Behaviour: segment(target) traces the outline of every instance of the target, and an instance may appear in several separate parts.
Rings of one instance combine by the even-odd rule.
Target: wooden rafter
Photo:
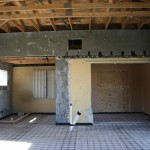
[[[0,2],[15,2],[24,1],[26,0],[0,0]]]
[[[47,0],[47,1],[50,5],[52,2],[52,0]]]
[[[111,17],[108,17],[106,20],[105,27],[105,29],[106,31],[108,27],[111,20]]]
[[[24,23],[22,19],[20,19],[16,21],[16,20],[13,20],[11,21],[20,31],[24,32],[25,31],[25,26]],[[16,1],[16,3],[18,6],[22,6],[22,3],[20,1]],[[16,12],[12,12],[12,14],[19,14],[19,12],[16,11]],[[17,22],[17,21],[19,21]],[[19,23],[18,23],[19,22]]]
[[[49,17],[49,21],[54,31],[56,31],[56,27],[53,20],[50,18]]]
[[[38,32],[40,31],[40,26],[37,21],[36,19],[29,19],[30,21]]]
[[[106,20],[105,25],[105,29],[106,31],[108,27],[111,20],[111,17],[107,17]],[[106,12],[109,12],[110,10],[110,8],[108,8],[107,7]],[[113,0],[109,0],[109,3],[112,4],[113,2]]]
[[[92,20],[91,16],[89,19],[89,30],[91,30]]]
[[[89,30],[91,30],[92,22],[92,18],[90,16],[89,21]],[[93,3],[93,0],[89,0],[90,3]],[[90,9],[90,12],[93,12],[93,9]]]
[[[69,25],[70,25],[70,29],[73,30],[71,18],[68,17]]]
[[[97,29],[99,24],[101,29],[103,23],[106,30],[109,26],[113,28],[116,23],[116,25],[120,24],[122,29],[125,29],[127,25],[132,23],[138,26],[131,26],[141,30],[144,24],[150,25],[150,1],[146,0],[142,1],[134,0],[106,0],[102,1],[92,0],[83,1],[79,0],[64,0],[66,1],[56,0],[58,1],[51,0],[0,0],[0,25],[5,29],[3,25],[8,22],[8,26],[12,27],[15,26],[21,31],[24,32],[26,28],[28,31],[32,31],[33,28],[29,28],[31,24],[38,32],[43,25],[42,30],[47,30],[50,24],[55,32],[57,25],[62,26],[58,29],[64,30],[66,29],[73,30],[73,24],[77,25],[77,29],[83,29],[88,26],[89,30],[93,29]]]
[[[132,19],[134,17],[127,17],[122,19],[122,24],[121,22],[122,29],[125,29],[127,25]]]
[[[13,64],[55,64],[55,57],[0,57],[0,61],[7,62]]]
[[[9,21],[7,20],[3,21],[0,21],[0,26],[2,26]]]
[[[138,29],[140,29],[144,26],[145,22],[143,21],[142,21],[137,25],[138,27]]]
[[[27,14],[15,14],[7,15],[9,14],[1,15],[0,16],[0,20],[12,20],[25,19],[48,18],[54,17],[55,18],[60,18],[75,17],[75,18],[82,17],[111,17],[127,17],[131,16],[136,17],[144,17],[142,16],[147,17],[145,16],[149,17],[150,15],[150,11],[117,11],[115,12],[102,12],[104,13],[98,12],[93,12],[95,13],[87,12],[74,12],[73,11],[72,16],[69,16],[64,13],[60,12],[55,13],[55,16],[53,16],[49,13],[39,13],[33,14],[35,13]]]
[[[56,10],[69,9],[79,9],[77,10],[82,9],[95,9],[100,8],[109,9],[114,8],[118,9],[123,8],[150,8],[150,2],[128,2],[114,3],[116,4],[112,3],[108,3],[101,2],[97,3],[71,3],[71,8],[69,4],[68,7],[65,7],[67,6],[63,3],[56,3],[41,5],[35,5],[19,6],[21,7],[15,6],[1,6],[0,8],[0,12],[4,12],[21,11],[25,11],[42,10],[40,11],[44,10],[48,10],[52,9],[54,10],[58,9]]]
[[[8,32],[10,32],[10,28],[8,23],[6,23],[1,26],[0,27],[3,31]]]
[[[10,22],[14,24],[20,31],[25,32],[25,27],[17,22],[16,20],[10,20]]]

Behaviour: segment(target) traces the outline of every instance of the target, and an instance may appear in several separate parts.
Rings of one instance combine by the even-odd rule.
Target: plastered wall
[[[70,92],[70,96],[72,104],[73,110],[73,118],[74,118],[78,110],[81,110],[82,112],[81,116],[78,122],[79,123],[93,123],[93,116],[91,106],[91,65],[83,62],[85,62],[85,60],[83,59],[71,59],[69,60],[70,66],[70,87],[71,91]]]
[[[142,102],[142,106],[141,104],[142,108],[142,111],[145,113],[150,115],[150,64],[144,64],[146,65],[142,65],[142,71],[141,69],[142,75],[142,80],[141,84],[142,90],[141,94]]]
[[[12,113],[12,65],[5,63],[0,62],[0,69],[5,70],[9,71],[8,72],[8,85],[5,87],[0,86],[0,118],[3,117],[4,117]]]
[[[122,65],[108,64],[92,64],[92,107],[94,112],[142,112],[141,103],[141,74],[140,68],[141,70],[141,65],[126,64]]]
[[[43,66],[39,67],[33,66],[35,67],[14,67],[13,70],[13,105],[14,111],[19,112],[42,112],[51,113],[55,112],[55,99],[34,99],[33,96],[32,89],[33,85],[32,75],[33,77],[33,70],[36,69],[55,69],[54,67],[48,66]]]

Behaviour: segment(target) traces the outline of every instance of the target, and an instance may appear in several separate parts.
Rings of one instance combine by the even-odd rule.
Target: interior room
[[[0,0],[0,149],[9,150],[95,150],[150,150],[150,38],[150,0],[60,0]]]

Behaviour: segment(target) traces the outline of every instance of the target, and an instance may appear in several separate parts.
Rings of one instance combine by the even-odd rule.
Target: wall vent
[[[77,50],[82,49],[82,39],[71,39],[69,40],[68,41],[68,46],[69,50]]]

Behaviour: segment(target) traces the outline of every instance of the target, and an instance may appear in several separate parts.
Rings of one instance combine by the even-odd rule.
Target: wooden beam
[[[111,17],[108,17],[105,24],[105,29],[106,31],[108,27],[111,20]]]
[[[92,20],[91,16],[89,19],[89,30],[91,30]]]
[[[110,17],[127,17],[131,16],[136,17],[149,17],[150,15],[150,11],[117,11],[115,12],[74,12],[73,11],[72,16],[68,16],[64,13],[60,12],[55,13],[55,16],[51,16],[53,15],[49,13],[39,13],[23,14],[10,14],[0,15],[0,20],[10,20],[27,19],[49,18],[53,17],[54,18],[65,18],[72,17],[76,18],[81,17]]]
[[[0,26],[0,28],[6,32],[10,32],[10,28],[8,23],[3,24],[5,25]]]
[[[143,21],[142,21],[137,25],[138,27],[138,29],[140,29],[144,26],[145,22]]]
[[[52,0],[48,0],[46,1],[50,4],[52,4]]]
[[[68,17],[69,25],[70,25],[70,29],[73,30],[71,18]]]
[[[26,1],[24,0],[0,0],[0,2],[15,2],[22,1]]]
[[[105,29],[106,31],[108,27],[111,20],[111,17],[107,17],[109,18],[106,18]],[[112,9],[108,8],[107,7],[106,12],[108,12]],[[109,3],[112,4],[113,2],[113,0],[109,0]]]
[[[0,21],[0,26],[2,26],[9,21],[7,20],[3,21]]]
[[[3,62],[5,62],[13,64],[55,64],[55,57],[0,57],[0,61]]]
[[[50,24],[51,24],[54,31],[56,31],[56,27],[53,20],[50,18],[49,17]]]
[[[10,22],[14,24],[20,31],[25,32],[25,27],[20,24],[15,20],[10,20]]]
[[[29,19],[30,21],[33,25],[35,29],[39,32],[40,30],[40,26],[35,18],[33,21],[33,19]]]
[[[54,9],[52,10],[61,9],[79,9],[77,10],[84,9],[95,9],[100,8],[109,9],[114,8],[118,9],[123,8],[150,8],[150,2],[128,2],[114,3],[116,4],[112,3],[100,2],[98,3],[71,3],[71,5],[68,4],[68,7],[66,7],[66,3],[56,3],[40,5],[35,5],[19,6],[1,6],[0,8],[0,12],[4,12],[21,11],[29,11],[38,10],[40,11],[45,10],[49,10]]]
[[[128,23],[131,21],[133,17],[125,17],[127,18],[123,18],[121,25],[122,25],[122,29],[125,29]]]

